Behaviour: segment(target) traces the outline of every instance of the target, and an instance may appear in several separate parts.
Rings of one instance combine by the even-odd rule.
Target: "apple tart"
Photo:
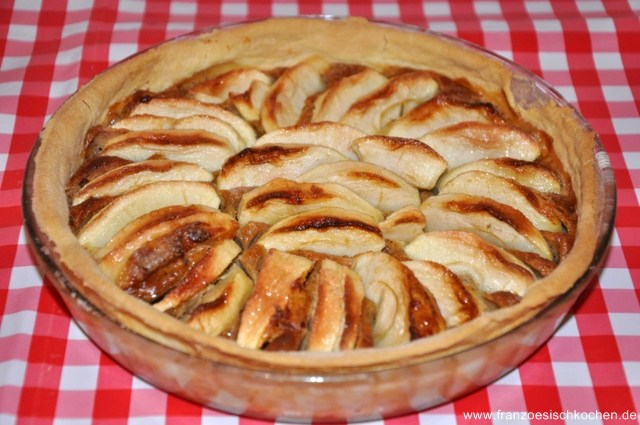
[[[160,91],[140,91],[111,104],[106,120],[87,130],[83,162],[66,185],[71,227],[81,243],[116,286],[193,327],[252,349],[330,351],[399,345],[466,324],[484,313],[519,303],[533,283],[552,272],[572,248],[576,224],[576,202],[570,178],[555,153],[551,136],[520,117],[500,96],[461,78],[427,69],[344,61],[312,54],[293,62],[249,66],[233,62],[215,64]]]

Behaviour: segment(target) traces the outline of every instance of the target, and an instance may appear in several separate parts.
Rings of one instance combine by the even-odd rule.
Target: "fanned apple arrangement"
[[[85,145],[85,160],[67,185],[71,227],[80,241],[115,285],[166,313],[209,334],[235,340],[241,346],[255,349],[329,351],[398,345],[466,324],[483,313],[517,304],[536,280],[550,273],[570,250],[576,229],[575,198],[571,184],[553,150],[550,137],[522,120],[496,95],[432,71],[335,62],[315,55],[288,66],[264,69],[228,63],[211,67],[161,92],[139,91],[113,105],[105,122],[88,130]]]

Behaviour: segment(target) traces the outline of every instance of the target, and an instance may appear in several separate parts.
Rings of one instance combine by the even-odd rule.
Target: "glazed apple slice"
[[[540,156],[541,152],[540,146],[536,139],[528,133],[508,125],[490,124],[478,122],[464,122],[439,129],[426,134],[419,139],[428,145],[444,157],[450,167],[454,168],[469,162],[490,158],[507,157],[527,161],[534,161]]]
[[[414,71],[402,74],[389,80],[384,86],[354,103],[342,117],[339,122],[355,127],[368,134],[375,134],[380,132],[387,124],[403,115],[418,105],[434,97],[438,91],[438,84],[429,72]]]
[[[239,266],[233,265],[229,271],[218,280],[215,284],[209,285],[202,295],[197,298],[197,305],[183,318],[190,326],[215,336],[230,332],[237,327],[241,312],[253,288],[253,282]]]
[[[472,195],[488,198],[500,203],[510,206],[520,211],[537,229],[552,232],[563,232],[563,225],[557,213],[555,204],[537,192],[512,180],[481,171],[468,171],[453,178],[440,188],[440,195],[454,193]]]
[[[182,98],[153,98],[149,102],[137,104],[131,112],[129,116],[142,115],[153,115],[178,119],[196,115],[205,115],[214,117],[230,125],[240,136],[246,146],[251,146],[256,138],[255,130],[245,121],[239,116],[231,112],[219,105],[203,103],[194,99]]]
[[[470,231],[477,234],[487,241],[506,249],[534,253],[548,260],[553,260],[553,255],[549,246],[541,233],[521,212],[509,205],[497,202],[491,199],[482,197],[456,193],[443,193],[428,198],[420,205],[426,219],[426,231],[457,230]]]
[[[328,207],[300,213],[286,218],[273,225],[258,239],[257,243],[268,249],[276,249],[284,251],[307,250],[325,254],[340,256],[351,256],[370,251],[381,251],[385,246],[385,242],[375,220],[370,216],[356,211],[333,207]]]
[[[383,75],[372,69],[368,68],[360,72],[341,79],[334,85],[319,95],[316,99],[311,121],[316,122],[327,121],[338,122],[347,112],[354,103],[367,95],[380,89],[387,83],[388,79]]]
[[[78,233],[78,238],[81,244],[90,251],[94,251],[106,245],[117,232],[130,222],[151,211],[174,205],[184,205],[197,204],[216,209],[220,206],[220,199],[212,184],[206,182],[188,181],[163,181],[144,185],[129,191],[116,198],[90,219]]]
[[[101,155],[108,156],[114,156],[137,162],[144,161],[148,159],[161,157],[168,160],[193,163],[209,171],[215,171],[220,169],[225,160],[235,153],[233,146],[225,139],[217,137],[211,133],[200,130],[150,130],[139,132],[129,132],[110,139],[102,149]]]
[[[409,206],[400,209],[391,213],[382,221],[378,224],[385,239],[397,242],[408,243],[424,232],[426,223],[425,217],[419,207]]]
[[[320,165],[300,175],[296,180],[306,182],[326,183],[327,182],[341,184],[360,196],[372,205],[384,213],[389,213],[407,206],[419,206],[420,199],[418,190],[396,174],[380,166],[366,162],[345,160]]]
[[[326,86],[322,76],[331,64],[319,57],[312,57],[286,69],[271,86],[264,101],[261,113],[261,120],[262,126],[266,132],[293,125],[298,123],[308,98],[325,90]]]
[[[260,70],[253,68],[238,68],[223,73],[213,78],[204,81],[189,88],[189,93],[202,102],[219,104],[224,102],[232,96],[245,93],[250,90],[253,83],[257,81],[269,86],[272,82],[272,78]]]
[[[535,280],[535,276],[526,265],[509,253],[485,241],[478,236],[470,232],[460,231],[438,231],[423,234],[404,247],[404,252],[410,259],[432,261],[440,264],[452,270],[458,277],[475,285],[477,289],[484,293],[509,292],[521,297],[525,294],[528,288]]]
[[[273,224],[287,217],[301,212],[328,207],[336,207],[349,209],[369,215],[377,221],[382,221],[383,217],[382,213],[352,191],[341,185],[333,183],[303,183],[279,178],[273,180],[246,193],[242,197],[238,208],[237,217],[240,224],[244,225],[250,222]]]
[[[454,327],[473,319],[479,315],[485,308],[481,298],[475,294],[474,290],[465,286],[455,273],[440,264],[431,261],[409,260],[402,263],[409,268],[420,283],[426,287],[433,296],[445,321],[447,327]]]
[[[310,351],[336,351],[356,348],[360,332],[360,325],[363,313],[364,288],[357,274],[349,268],[329,259],[325,259],[320,261],[310,279],[314,279],[315,296],[312,304],[309,334],[306,340],[306,349]]]
[[[318,122],[316,123],[310,123],[300,124],[272,131],[258,138],[254,146],[259,146],[267,144],[276,144],[280,145],[291,144],[309,144],[318,145],[334,149],[346,157],[355,160],[357,158],[351,147],[354,140],[366,135],[362,132],[352,127],[333,122]]]
[[[453,101],[439,96],[418,106],[414,109],[391,123],[384,129],[382,133],[392,136],[415,138],[417,139],[432,131],[459,123],[472,121],[476,122],[500,124],[504,122],[492,105],[485,103],[465,103]]]
[[[311,305],[311,295],[306,283],[308,275],[314,266],[314,262],[303,257],[276,250],[270,250],[263,261],[252,292],[248,299],[242,312],[236,341],[240,346],[255,349],[286,349],[293,350],[298,349],[306,333],[306,329],[304,325],[308,319],[309,309]]]
[[[219,173],[217,180],[217,187],[221,190],[229,190],[241,187],[253,187],[262,185],[275,178],[294,179],[305,172],[321,164],[344,160],[346,158],[336,150],[322,146],[297,144],[284,144],[282,145],[264,145],[247,148],[227,160]]]
[[[254,81],[250,87],[246,92],[239,94],[234,94],[230,96],[230,100],[236,109],[245,120],[251,123],[259,123],[260,121],[262,107],[270,89],[270,85],[261,81]]]
[[[438,179],[447,169],[447,162],[437,152],[427,145],[417,140],[399,137],[379,136],[365,136],[353,141],[352,147],[360,160],[379,165],[395,173],[414,186],[421,189],[431,189],[435,186]]]
[[[562,186],[558,176],[551,171],[540,164],[508,158],[497,158],[474,161],[449,170],[442,176],[438,183],[439,188],[446,185],[449,181],[462,174],[468,171],[483,171],[501,177],[511,179],[522,185],[540,192],[560,194],[562,191]]]
[[[174,161],[160,160],[149,160],[140,162],[128,164],[111,170],[92,180],[77,191],[73,197],[71,205],[75,206],[90,198],[109,197],[117,196],[138,186],[153,182],[174,180],[211,182],[213,178],[212,173],[195,164]]]
[[[111,124],[109,127],[113,129],[122,129],[131,131],[162,130],[173,129],[177,120],[169,117],[146,114],[138,114],[140,115],[127,116]]]

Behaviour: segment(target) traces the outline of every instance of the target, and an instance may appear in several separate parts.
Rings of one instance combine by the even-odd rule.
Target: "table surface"
[[[39,274],[25,241],[21,213],[21,189],[25,164],[39,130],[64,99],[101,70],[139,50],[184,33],[217,24],[277,16],[305,14],[356,15],[388,21],[410,23],[469,40],[517,62],[545,79],[580,110],[598,133],[611,158],[618,187],[618,213],[610,253],[589,294],[551,340],[521,366],[493,384],[456,401],[429,410],[380,422],[401,424],[506,423],[535,423],[553,413],[571,423],[616,423],[607,417],[629,418],[640,409],[640,71],[640,1],[553,1],[549,0],[404,2],[392,0],[306,2],[289,0],[250,2],[230,0],[220,2],[107,0],[0,0],[0,424],[28,423],[57,424],[251,423],[255,421],[200,407],[152,387],[127,372],[92,344],[74,323],[49,283]]]

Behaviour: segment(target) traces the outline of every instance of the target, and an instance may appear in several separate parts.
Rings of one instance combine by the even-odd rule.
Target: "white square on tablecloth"
[[[400,12],[399,8],[397,4],[379,4],[373,3],[373,15],[378,18],[395,18],[400,16]]]
[[[7,40],[16,41],[31,42],[35,41],[37,32],[37,26],[32,25],[16,24],[14,23],[9,25],[7,36]]]
[[[610,102],[633,102],[634,98],[633,94],[629,86],[621,85],[617,86],[609,85],[603,85],[602,88],[605,99]]]
[[[322,13],[327,15],[338,16],[345,16],[349,15],[349,10],[348,5],[344,4],[332,3],[323,3],[322,8]]]
[[[622,59],[619,52],[594,52],[593,57],[597,70],[624,70]]]
[[[423,2],[423,9],[424,13],[427,17],[446,16],[451,16],[451,12],[449,3],[445,2]]]
[[[580,335],[578,328],[577,323],[574,316],[570,316],[558,329],[555,334],[556,336],[563,337],[579,337]]]
[[[559,20],[551,18],[547,18],[543,19],[533,19],[533,26],[537,32],[545,32],[543,33],[555,32],[559,33],[562,32],[562,25]]]
[[[66,9],[67,11],[71,11],[88,10],[93,8],[95,3],[91,0],[68,0],[67,2]]]
[[[63,365],[59,386],[61,390],[91,390],[96,388],[97,384],[99,368],[97,365]]]
[[[619,289],[632,290],[634,289],[634,285],[628,269],[624,268],[603,268],[600,274],[599,279],[600,287],[604,289]]]
[[[76,91],[78,87],[79,83],[78,77],[63,81],[52,81],[50,88],[49,95],[50,98],[58,98],[67,97]]]
[[[552,366],[554,373],[556,384],[560,386],[576,386],[591,387],[593,384],[590,375],[588,365],[582,362],[552,362]]]
[[[28,56],[30,52],[25,52],[26,56],[6,56],[2,58],[0,66],[0,71],[6,71],[20,69],[25,68],[29,61],[30,57]]]
[[[9,385],[21,387],[24,383],[24,379],[26,371],[26,362],[21,360],[8,360],[10,361],[0,362],[0,381],[4,385]]]
[[[284,16],[297,16],[299,13],[298,6],[297,4],[279,3],[273,3],[272,8],[273,15],[277,17]]]
[[[137,13],[143,13],[145,6],[145,2],[136,0],[120,0],[118,4],[118,10],[122,12]]]
[[[72,35],[85,33],[88,29],[89,21],[83,21],[75,22],[64,25],[62,32],[62,37],[63,39]]]
[[[109,48],[109,61],[112,63],[119,61],[137,52],[138,50],[138,45],[135,43],[112,43]]]
[[[476,14],[481,15],[500,15],[502,12],[499,2],[495,1],[477,1],[473,3],[474,9]]]
[[[232,3],[224,2],[221,6],[221,14],[224,16],[246,16],[248,13],[248,7],[246,3]]]
[[[562,52],[549,52],[541,51],[538,55],[542,69],[546,71],[567,70],[569,69],[566,53]]]
[[[627,118],[612,118],[613,125],[615,130],[618,135],[637,135],[640,131],[640,118],[636,117],[629,117]]]
[[[182,15],[195,16],[197,11],[197,4],[193,3],[175,2],[170,3],[170,15]]]
[[[640,362],[632,361],[623,361],[622,363],[624,371],[626,376],[627,382],[629,386],[640,387]]]
[[[599,17],[597,18],[587,18],[586,21],[588,27],[591,33],[616,33],[616,26],[612,18],[608,17]]]
[[[455,425],[459,422],[457,422],[455,414],[438,414],[420,413],[418,417],[420,425]]]
[[[610,322],[613,329],[613,333],[618,336],[640,336],[640,313],[609,313]]]
[[[42,278],[38,270],[35,266],[17,266],[12,268],[9,284],[9,289],[18,289],[34,287],[41,286],[42,282]]]
[[[72,64],[79,63],[82,58],[83,46],[79,46],[66,50],[62,50],[57,53],[55,63],[57,65],[67,65]]]
[[[591,12],[606,12],[603,3],[599,0],[582,0],[576,2],[576,6],[580,11],[584,13]]]
[[[37,314],[35,311],[25,310],[10,314],[5,314],[0,325],[0,338],[5,338],[14,335],[29,335],[33,334]]]
[[[525,8],[530,14],[547,13],[552,13],[553,9],[549,1],[543,0],[539,1],[525,1]]]
[[[13,7],[14,10],[29,11],[40,11],[42,8],[42,1],[40,0],[31,0],[27,1],[18,1],[14,2]]]

